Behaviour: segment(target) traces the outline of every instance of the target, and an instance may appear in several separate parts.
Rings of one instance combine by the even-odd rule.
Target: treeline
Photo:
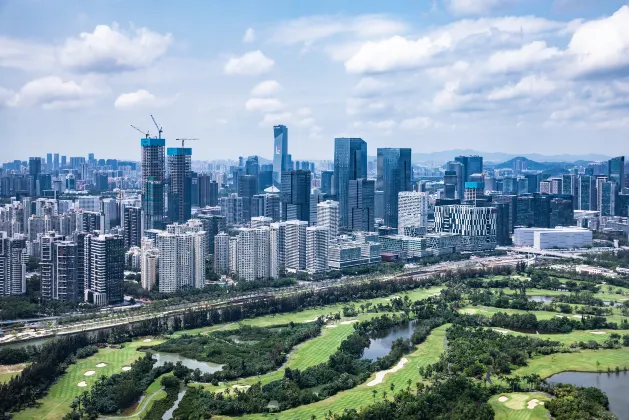
[[[20,348],[0,347],[0,365],[10,365],[28,362],[30,361],[39,354],[39,347],[30,345],[25,347]]]
[[[608,411],[609,403],[607,396],[600,390],[594,387],[577,387],[567,384],[557,384],[544,389],[549,392],[554,396],[545,406],[554,420],[560,420],[589,419],[610,420],[615,420],[616,418],[613,414]]]
[[[162,366],[153,368],[155,361],[150,355],[146,355],[132,364],[131,370],[113,375],[109,377],[100,377],[89,391],[85,391],[70,404],[73,411],[64,416],[64,420],[76,420],[86,418],[92,419],[97,418],[99,414],[116,414],[129,407],[138,400],[152,382],[165,373],[172,371],[173,363],[167,363]]]
[[[606,252],[592,253],[582,254],[586,259],[587,263],[590,264],[600,266],[607,268],[614,269],[618,267],[629,268],[629,250],[616,250],[610,252],[604,251]]]
[[[263,386],[259,383],[244,391],[234,389],[230,398],[221,393],[206,392],[197,387],[187,393],[175,413],[175,418],[203,418],[207,418],[207,414],[240,415],[248,413],[260,413],[270,411],[267,407],[270,401],[279,401],[279,411],[325,399],[341,391],[355,387],[364,382],[375,371],[390,368],[402,355],[411,351],[414,344],[418,344],[425,340],[431,329],[441,324],[445,318],[441,317],[417,321],[416,328],[417,333],[409,340],[399,340],[393,346],[390,354],[375,361],[361,359],[365,348],[370,344],[369,337],[377,332],[410,322],[404,314],[400,316],[394,314],[393,316],[386,315],[355,324],[355,331],[343,341],[335,353],[330,356],[327,362],[301,370],[286,368],[283,379],[270,382]],[[313,393],[312,388],[317,388],[319,392]]]
[[[38,354],[33,357],[32,363],[23,370],[20,375],[15,376],[8,382],[0,384],[0,413],[6,413],[20,410],[35,404],[37,400],[43,396],[58,377],[64,373],[74,354],[77,350],[88,345],[89,341],[85,334],[76,334],[44,344]]]
[[[473,326],[496,327],[517,330],[522,330],[527,332],[554,333],[569,333],[574,330],[619,329],[629,329],[629,322],[624,318],[619,326],[616,322],[608,322],[605,317],[591,316],[582,316],[582,320],[571,319],[564,317],[557,317],[547,320],[538,320],[534,314],[509,314],[500,312],[489,317],[478,315],[463,315],[457,319],[457,323],[466,326]]]
[[[164,343],[151,348],[151,350],[180,354],[185,357],[202,361],[206,361],[223,365],[222,370],[214,373],[203,373],[198,369],[191,372],[190,377],[195,382],[211,382],[216,385],[221,381],[262,374],[279,368],[286,360],[287,355],[294,346],[319,335],[324,321],[319,321],[311,323],[296,324],[292,323],[269,328],[246,326],[240,326],[237,330],[217,331],[207,335],[184,335],[180,337],[170,339]]]
[[[504,334],[490,329],[480,327],[474,328],[468,328],[461,325],[453,325],[446,331],[447,349],[438,362],[420,369],[420,374],[426,378],[441,378],[461,374],[468,377],[490,380],[490,374],[507,375],[511,373],[513,367],[526,366],[528,359],[538,355],[547,355],[564,351],[563,347],[560,342],[527,337]]]
[[[326,416],[326,420],[349,420],[408,419],[429,420],[438,419],[461,420],[493,420],[495,415],[493,408],[487,402],[492,394],[493,390],[473,383],[470,379],[457,376],[441,382],[437,382],[425,389],[422,383],[418,381],[416,390],[412,391],[410,385],[405,389],[400,391],[389,399],[385,390],[380,400],[376,402],[376,397],[374,393],[374,404],[360,410],[354,409],[347,409],[342,413],[330,413]]]

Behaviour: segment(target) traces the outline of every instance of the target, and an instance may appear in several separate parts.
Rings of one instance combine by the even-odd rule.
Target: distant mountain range
[[[431,163],[434,165],[441,165],[448,161],[454,160],[455,156],[466,155],[476,155],[483,156],[485,162],[493,162],[495,163],[509,161],[515,158],[520,157],[526,158],[535,163],[546,162],[554,163],[561,162],[573,163],[577,161],[584,161],[588,162],[608,160],[610,156],[599,154],[573,155],[568,154],[558,155],[544,155],[536,153],[524,154],[513,154],[498,152],[485,152],[469,149],[455,149],[451,150],[428,153],[412,153],[412,163]],[[529,167],[529,169],[536,170],[534,169]]]
[[[494,168],[499,169],[513,169],[517,160],[522,161],[522,169],[537,171],[543,171],[553,173],[551,174],[566,172],[575,166],[585,166],[588,162],[581,160],[574,162],[539,162],[520,156],[519,157],[513,158],[505,162],[495,165]]]

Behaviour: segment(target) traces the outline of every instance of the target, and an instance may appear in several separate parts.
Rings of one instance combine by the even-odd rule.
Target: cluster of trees
[[[211,362],[223,365],[223,369],[217,372],[202,374],[198,369],[191,372],[191,379],[198,382],[211,382],[216,384],[220,381],[262,374],[279,368],[286,360],[286,356],[296,345],[319,335],[324,321],[318,321],[311,323],[296,324],[292,323],[271,328],[254,327],[242,325],[237,330],[217,331],[205,336],[201,335],[184,335],[180,337],[170,339],[164,343],[150,349],[153,350],[179,354],[185,357],[197,360]]]
[[[97,346],[93,345],[89,345],[89,346],[84,347],[77,350],[75,355],[77,359],[81,359],[86,358],[93,355],[97,353],[99,349]]]
[[[491,381],[490,375],[494,374],[503,376],[511,373],[513,367],[526,366],[527,360],[537,355],[546,355],[564,351],[561,343],[555,341],[505,334],[486,328],[469,328],[459,325],[453,325],[446,331],[447,349],[438,362],[420,369],[420,374],[426,378],[440,378],[455,375],[461,375]]]
[[[602,348],[610,349],[619,348],[622,346],[629,347],[629,334],[626,334],[621,337],[621,335],[616,333],[612,333],[602,344],[594,340],[588,340],[587,342],[581,341],[570,344],[572,348],[594,349],[594,350]]]
[[[176,401],[181,387],[181,383],[178,378],[170,375],[166,375],[161,378],[160,383],[166,393],[166,397],[155,402],[153,404],[151,408],[142,418],[142,420],[161,420],[168,409],[172,407]]]
[[[629,250],[617,250],[615,251],[595,253],[589,253],[583,255],[588,263],[591,264],[613,269],[617,267],[629,268]]]
[[[39,347],[35,346],[27,346],[20,348],[0,347],[0,365],[11,365],[28,362],[30,361],[39,354]]]
[[[69,363],[71,363],[74,353],[79,349],[89,344],[86,334],[77,334],[52,341],[43,345],[38,353],[33,356],[32,363],[23,370],[20,375],[14,377],[8,382],[0,384],[0,395],[4,396],[0,400],[0,413],[6,413],[20,410],[35,404],[37,399],[41,398],[56,379],[65,372]]]
[[[91,388],[75,399],[71,405],[72,411],[65,416],[63,420],[76,420],[86,418],[92,419],[97,418],[99,414],[116,414],[132,405],[145,391],[152,382],[162,374],[172,371],[173,363],[167,363],[162,366],[153,368],[155,361],[150,355],[146,355],[132,364],[131,370],[113,375],[109,377],[101,376]]]
[[[592,292],[588,291],[583,291],[585,292],[558,295],[553,297],[553,301],[566,303],[573,304],[581,304],[593,306],[605,306],[603,300],[594,297]]]
[[[557,317],[547,320],[538,320],[534,314],[509,314],[500,312],[489,317],[478,315],[463,315],[457,319],[457,323],[467,326],[476,326],[495,327],[532,332],[555,333],[569,333],[575,330],[618,329],[629,329],[629,322],[623,318],[620,326],[614,322],[607,322],[606,318],[595,316],[582,316],[580,320],[572,319],[565,317]]]
[[[609,403],[607,396],[597,388],[591,387],[577,387],[567,384],[558,384],[547,389],[555,397],[546,403],[546,407],[549,411],[551,416],[556,420],[590,419],[609,420],[613,420],[617,418],[608,411]]]

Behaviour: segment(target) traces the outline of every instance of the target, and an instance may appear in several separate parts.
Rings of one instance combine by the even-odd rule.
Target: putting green
[[[536,399],[541,402],[545,403],[550,400],[547,394],[537,392],[531,393],[512,393],[496,395],[489,400],[489,403],[495,411],[495,420],[547,420],[548,416],[546,408],[542,405],[536,405],[535,408],[529,409],[528,406],[529,401]],[[500,401],[501,397],[505,397],[508,399],[503,402]]]

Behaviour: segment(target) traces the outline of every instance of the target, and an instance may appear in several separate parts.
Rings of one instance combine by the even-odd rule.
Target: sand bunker
[[[566,318],[564,317],[566,316],[562,315],[557,314],[556,317],[557,317]]]
[[[131,370],[131,367],[129,366],[124,366],[123,368],[122,366],[122,371],[127,371]]]
[[[591,334],[601,335],[606,334],[606,332],[600,331],[591,331]]]
[[[504,396],[502,396],[497,400],[502,403],[503,403],[507,401],[508,401],[508,397]]]
[[[235,389],[245,389],[245,390],[250,388],[252,386],[248,385],[233,385],[232,388]]]
[[[571,317],[576,318],[582,318],[582,316],[580,315],[574,315]]]
[[[495,331],[502,334],[506,334],[510,332],[508,330],[504,330],[495,328],[491,328]]]
[[[369,386],[373,386],[379,384],[383,382],[385,376],[389,373],[394,373],[398,371],[399,369],[403,368],[406,363],[408,362],[408,358],[402,358],[398,364],[392,368],[388,370],[382,371],[376,373],[376,378],[368,383],[367,385]]]
[[[153,340],[148,338],[146,339],[144,339],[143,342],[150,342]]]
[[[87,385],[88,384],[84,381],[82,381],[78,383],[77,386],[80,387],[86,387]]]
[[[527,408],[529,409],[533,409],[541,402],[537,399],[533,399],[529,401],[528,400]]]
[[[359,321],[357,320],[349,320],[347,321],[343,321],[342,320],[341,325],[346,325],[351,324]]]
[[[338,326],[336,325],[328,325],[324,328],[335,328]]]
[[[96,372],[92,370],[88,371],[87,370],[84,374],[84,376],[91,376],[95,374]]]
[[[105,367],[108,365],[105,363],[101,363],[103,362],[96,364],[96,367],[100,368]]]

